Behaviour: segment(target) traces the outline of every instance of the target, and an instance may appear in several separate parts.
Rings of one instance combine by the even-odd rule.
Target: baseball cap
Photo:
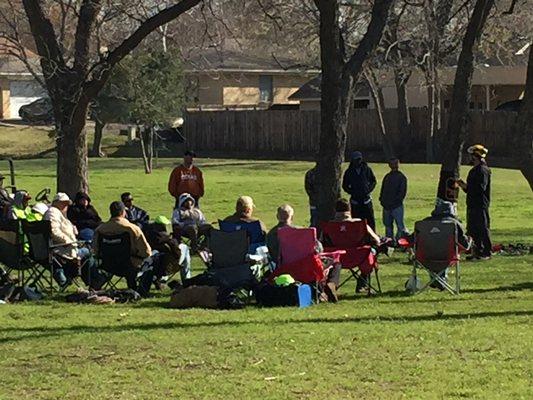
[[[40,214],[44,215],[48,210],[48,206],[45,204],[41,202],[38,202],[40,203],[36,203],[32,208],[32,211],[34,211]]]
[[[66,193],[62,192],[58,192],[55,196],[54,195],[53,202],[67,202],[70,204],[72,204],[72,202],[68,195]]]
[[[362,159],[363,157],[362,153],[359,151],[355,151],[351,153],[351,160],[353,160]]]

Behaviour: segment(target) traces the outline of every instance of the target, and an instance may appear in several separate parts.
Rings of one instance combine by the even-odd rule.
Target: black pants
[[[368,225],[375,231],[375,222],[373,206],[372,201],[371,201],[366,204],[355,203],[351,202],[351,206],[352,208],[351,212],[352,218],[356,218],[365,219]]]
[[[490,235],[490,217],[488,208],[469,208],[467,211],[467,228],[468,234],[472,237],[474,244],[473,255],[482,257],[491,256],[492,245]]]

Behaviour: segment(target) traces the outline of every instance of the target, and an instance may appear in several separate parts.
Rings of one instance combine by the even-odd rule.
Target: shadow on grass
[[[462,293],[482,293],[489,292],[510,291],[533,290],[533,282],[521,282],[523,283],[518,283],[508,286],[494,287],[490,288],[486,288],[468,289],[462,290]]]
[[[526,311],[512,311],[448,314],[443,313],[407,316],[403,317],[399,316],[367,317],[321,318],[275,320],[237,320],[194,322],[141,323],[107,326],[78,325],[66,327],[54,327],[0,328],[0,334],[7,333],[28,333],[32,335],[14,336],[8,336],[0,338],[0,343],[9,343],[42,338],[58,337],[73,334],[98,333],[112,333],[136,330],[146,331],[155,330],[165,330],[199,328],[206,327],[235,327],[247,325],[270,325],[295,324],[338,323],[392,322],[393,323],[459,320],[467,320],[488,318],[532,316],[533,310]]]

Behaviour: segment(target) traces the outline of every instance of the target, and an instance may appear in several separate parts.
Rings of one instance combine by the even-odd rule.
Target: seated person
[[[45,203],[39,202],[34,205],[31,209],[31,212],[27,217],[28,222],[41,221],[43,220],[45,215],[49,208]]]
[[[138,207],[133,204],[133,197],[130,192],[126,192],[121,194],[121,200],[126,207],[126,217],[130,223],[137,225],[140,228],[144,230],[145,226],[149,223],[149,214],[144,210]]]
[[[93,245],[94,252],[98,255],[98,249],[99,245],[98,241],[100,235],[118,235],[128,231],[131,245],[131,263],[133,267],[129,274],[125,277],[129,288],[135,290],[137,289],[136,277],[144,260],[151,255],[152,251],[143,233],[139,227],[129,222],[126,218],[126,207],[122,202],[116,201],[111,203],[109,208],[111,217],[108,222],[99,225],[94,234]]]
[[[233,215],[226,217],[223,221],[227,222],[236,223],[244,223],[259,222],[261,229],[262,238],[261,242],[251,243],[251,250],[253,251],[260,245],[264,245],[264,241],[266,236],[267,231],[266,227],[262,221],[258,219],[253,217],[253,211],[255,207],[253,200],[250,196],[242,196],[237,199],[236,205],[236,211]]]
[[[278,224],[267,233],[266,238],[266,242],[271,258],[275,264],[278,263],[279,257],[279,247],[278,230],[285,227],[297,228],[298,227],[293,225],[294,211],[293,207],[287,204],[280,206],[277,210],[277,214]],[[337,301],[336,289],[337,289],[340,282],[340,274],[342,267],[340,264],[333,264],[329,271],[326,281],[326,285],[323,289],[329,301]],[[323,252],[323,247],[320,241],[317,239],[315,249],[317,254]],[[323,258],[323,262],[327,261]]]
[[[269,231],[266,236],[266,244],[268,248],[270,256],[274,262],[277,262],[279,258],[279,252],[278,229],[285,227],[295,227],[292,225],[294,214],[294,209],[290,205],[286,204],[281,206],[277,209],[277,215],[278,224]]]
[[[62,288],[67,286],[73,277],[77,276],[79,271],[80,266],[84,266],[81,270],[81,277],[86,284],[90,284],[92,288],[98,289],[103,280],[102,276],[97,272],[94,261],[90,256],[90,252],[85,248],[79,248],[77,240],[77,230],[70,220],[66,217],[69,207],[72,203],[67,194],[59,192],[53,199],[51,207],[46,212],[44,219],[50,222],[52,243],[57,246],[53,250],[56,255],[66,263],[59,265],[54,265],[54,278]]]
[[[191,239],[191,248],[194,253],[199,250],[198,242],[200,238],[208,234],[211,228],[211,225],[207,224],[205,217],[201,210],[195,206],[196,202],[193,197],[193,196],[187,193],[182,193],[178,199],[178,208],[174,209],[172,217],[172,222],[174,233],[177,237],[184,236]]]
[[[455,224],[457,228],[457,240],[459,245],[462,250],[469,250],[472,244],[472,239],[465,234],[465,230],[458,218],[457,218],[454,205],[450,202],[446,201],[439,201],[436,205],[430,216],[424,219],[424,221],[428,221],[451,222]],[[444,287],[438,282],[433,282],[431,287],[440,289],[444,291]],[[447,268],[441,275],[442,278],[447,279]]]
[[[348,200],[344,199],[340,199],[336,202],[335,209],[335,215],[333,221],[342,222],[346,221],[350,222],[363,221],[359,218],[353,218],[351,215],[351,204]],[[371,244],[378,245],[382,242],[380,238],[371,227],[367,224],[368,239]]]
[[[341,222],[345,221],[350,222],[363,221],[359,218],[353,218],[351,215],[351,204],[348,200],[344,199],[340,199],[336,202],[335,209],[335,215],[333,221]],[[376,246],[376,247],[381,245],[381,240],[380,238],[371,227],[367,224],[366,226],[368,235],[367,239],[369,244]],[[370,274],[361,274],[357,281],[356,290],[358,292],[362,292],[368,288],[368,279]]]
[[[11,220],[25,220],[30,213],[31,215],[31,209],[29,205],[29,201],[32,198],[27,191],[16,191],[12,204],[10,205],[7,217]]]
[[[179,243],[167,230],[171,222],[164,216],[158,216],[153,223],[146,225],[145,233],[147,241],[155,253],[143,264],[143,272],[140,283],[139,292],[142,296],[148,295],[152,283],[158,286],[161,280],[164,276],[171,275],[179,271],[182,282],[191,277],[191,258],[188,246],[183,243]]]
[[[95,208],[92,206],[90,197],[85,193],[80,191],[76,194],[73,205],[68,208],[67,217],[76,227],[78,231],[78,239],[85,241],[92,241],[94,235],[94,231],[102,222]]]

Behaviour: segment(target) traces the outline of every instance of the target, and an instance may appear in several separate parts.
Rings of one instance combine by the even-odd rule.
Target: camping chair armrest
[[[339,262],[341,256],[345,254],[346,254],[346,250],[337,250],[333,252],[323,252],[318,254],[319,257],[326,257],[333,258],[335,262]]]
[[[51,249],[65,247],[73,245],[80,245],[84,246],[88,243],[85,241],[72,241],[74,242],[70,242],[61,244],[52,244],[48,247]]]

